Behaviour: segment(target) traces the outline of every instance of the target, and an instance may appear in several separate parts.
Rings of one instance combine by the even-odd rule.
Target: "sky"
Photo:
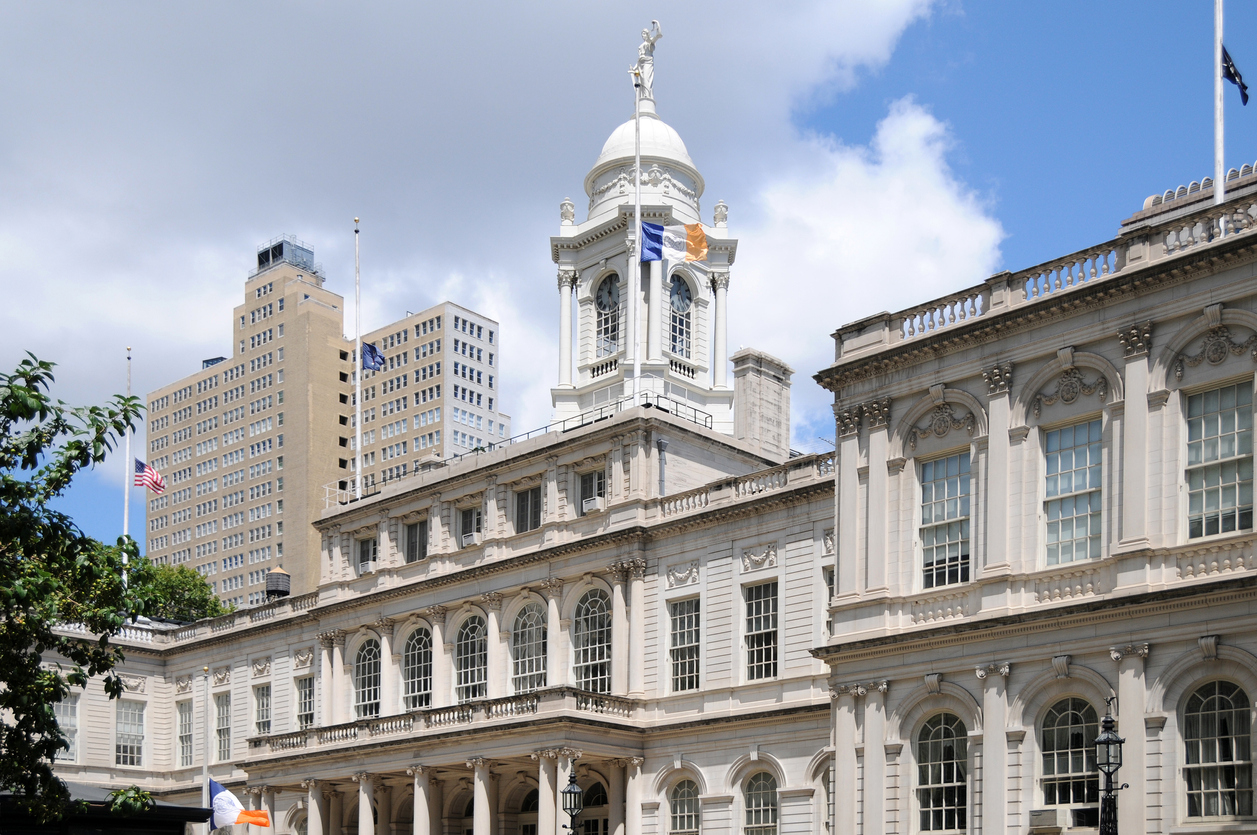
[[[286,233],[308,242],[353,323],[353,217],[362,217],[363,326],[369,330],[448,298],[501,321],[503,405],[518,432],[546,424],[557,365],[557,294],[549,247],[562,199],[572,197],[583,220],[582,181],[608,135],[633,112],[628,72],[646,15],[660,15],[665,37],[657,45],[655,92],[660,116],[679,132],[706,181],[704,220],[718,199],[729,204],[729,232],[740,240],[729,291],[729,352],[755,346],[793,367],[792,446],[808,452],[831,448],[833,400],[811,378],[833,358],[832,331],[878,310],[894,311],[1109,239],[1149,195],[1213,175],[1212,3],[953,0],[822,0],[775,3],[669,4],[661,8],[572,2],[451,4],[292,2],[5,3],[0,52],[0,365],[11,370],[28,351],[59,364],[54,395],[72,404],[97,403],[126,389],[125,348],[134,348],[134,391],[139,395],[197,370],[201,359],[230,352],[230,316],[260,244]],[[111,541],[120,533],[124,462],[120,454],[79,479],[59,504],[91,534]],[[1227,85],[1226,166],[1257,162],[1257,103],[1241,109],[1237,90]],[[1257,3],[1227,7],[1225,41],[1239,69],[1257,80]],[[131,533],[142,537],[144,496],[133,491]]]

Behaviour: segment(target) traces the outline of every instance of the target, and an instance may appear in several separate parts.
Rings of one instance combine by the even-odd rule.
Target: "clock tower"
[[[722,201],[715,205],[710,224],[702,224],[709,244],[706,262],[642,262],[638,292],[633,294],[631,277],[636,248],[634,216],[635,166],[635,126],[632,118],[613,131],[583,182],[588,203],[586,220],[577,223],[575,203],[566,199],[561,205],[559,234],[551,238],[551,255],[558,268],[560,355],[558,382],[551,392],[556,422],[615,404],[653,405],[696,412],[700,418],[710,415],[713,430],[734,434],[733,390],[729,383],[726,337],[726,292],[738,242],[727,234],[727,208]],[[653,98],[640,100],[641,219],[654,224],[701,224],[700,201],[706,185],[677,132],[657,116]],[[634,339],[634,313],[638,322]]]

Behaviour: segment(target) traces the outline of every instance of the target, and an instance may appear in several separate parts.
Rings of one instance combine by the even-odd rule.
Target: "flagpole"
[[[1214,73],[1215,148],[1214,205],[1221,205],[1225,198],[1224,140],[1223,61],[1223,0],[1215,0],[1214,9],[1215,17],[1213,75]]]
[[[132,457],[131,444],[132,429],[128,426],[125,437],[124,495],[124,515],[122,529],[123,540],[129,539],[129,514],[130,494],[134,472],[134,461]],[[132,388],[132,366],[131,347],[127,346],[127,398],[131,398]],[[124,588],[127,583],[128,552],[123,549],[122,558],[123,569],[122,576]]]
[[[364,365],[362,357],[360,276],[359,249],[359,219],[355,218],[354,240],[355,246],[355,298],[356,366],[354,370],[355,386],[355,498],[360,500],[362,493],[362,393],[361,381]]]
[[[635,405],[641,390],[640,345],[640,273],[642,237],[641,214],[641,194],[640,113],[641,91],[639,74],[635,73],[635,112],[634,121],[635,125],[634,214],[635,219],[634,242],[631,297],[632,301],[633,375],[633,399]]]
[[[210,808],[209,764],[211,739],[210,726],[210,705],[209,666],[204,666],[203,671],[204,678],[203,687],[203,698],[204,710],[203,733],[202,784],[202,808]],[[212,815],[210,821],[206,822],[206,835],[212,831]]]

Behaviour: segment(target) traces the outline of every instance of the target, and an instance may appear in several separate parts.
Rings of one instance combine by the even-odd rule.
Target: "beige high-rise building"
[[[344,335],[343,298],[324,288],[324,276],[309,247],[286,235],[259,248],[257,269],[246,279],[244,301],[232,311],[232,356],[206,359],[199,371],[148,394],[148,460],[166,478],[167,492],[147,500],[147,555],[157,564],[190,565],[207,579],[221,599],[242,606],[264,602],[266,573],[280,565],[291,575],[293,592],[310,591],[318,584],[319,538],[309,524],[322,512],[328,492],[352,488],[355,466],[354,341]],[[363,482],[366,493],[430,465],[510,436],[510,418],[499,411],[500,343],[498,323],[457,305],[444,303],[363,335],[386,356],[383,370],[366,373],[363,380]]]

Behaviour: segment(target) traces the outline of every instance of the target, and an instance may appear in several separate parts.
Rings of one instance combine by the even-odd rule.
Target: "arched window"
[[[920,831],[946,831],[965,830],[967,825],[967,736],[965,726],[956,715],[944,713],[933,717],[925,723],[918,736],[916,753],[918,777],[917,797],[919,808]]]
[[[1186,750],[1184,771],[1188,817],[1223,816],[1249,816],[1253,814],[1253,796],[1251,742],[1251,702],[1245,692],[1235,684],[1224,681],[1214,681],[1199,687],[1188,699],[1184,713],[1183,736]]]
[[[1044,803],[1050,806],[1091,804],[1093,808],[1074,809],[1072,826],[1099,826],[1099,780],[1095,757],[1095,740],[1099,734],[1097,711],[1083,699],[1068,698],[1055,703],[1045,716],[1041,729]]]
[[[671,277],[670,292],[670,349],[672,353],[685,358],[690,358],[692,349],[692,292],[687,282],[679,276],[675,275]]]
[[[409,709],[429,707],[431,703],[432,675],[433,661],[431,632],[425,628],[418,628],[411,633],[404,646],[402,661],[402,671],[404,694],[404,706]]]
[[[575,681],[578,688],[600,693],[610,693],[611,623],[610,602],[606,593],[598,588],[585,594],[577,604],[573,623],[575,650]]]
[[[683,780],[675,785],[669,796],[670,814],[670,835],[697,835],[700,828],[700,811],[697,786],[692,780]]]
[[[512,634],[513,672],[513,686],[516,693],[530,692],[546,686],[546,663],[547,647],[546,614],[540,605],[533,603],[525,606],[515,618]]]
[[[619,344],[620,292],[618,275],[610,274],[604,278],[597,289],[595,297],[596,319],[596,357],[614,356],[618,352]]]
[[[531,789],[524,797],[521,803],[520,813],[537,812],[539,809],[539,791],[536,789]]]
[[[767,772],[761,772],[752,776],[747,783],[744,794],[745,820],[743,835],[777,835],[777,784],[775,778]]]
[[[381,662],[380,645],[375,639],[368,639],[357,651],[354,664],[354,697],[355,711],[357,718],[366,718],[380,716],[381,670]]]
[[[486,696],[487,646],[485,621],[478,616],[472,616],[462,623],[458,631],[455,644],[455,661],[457,673],[457,698],[460,703]]]
[[[605,786],[600,782],[595,782],[585,789],[582,802],[583,808],[587,809],[604,806],[608,805],[608,795]]]

